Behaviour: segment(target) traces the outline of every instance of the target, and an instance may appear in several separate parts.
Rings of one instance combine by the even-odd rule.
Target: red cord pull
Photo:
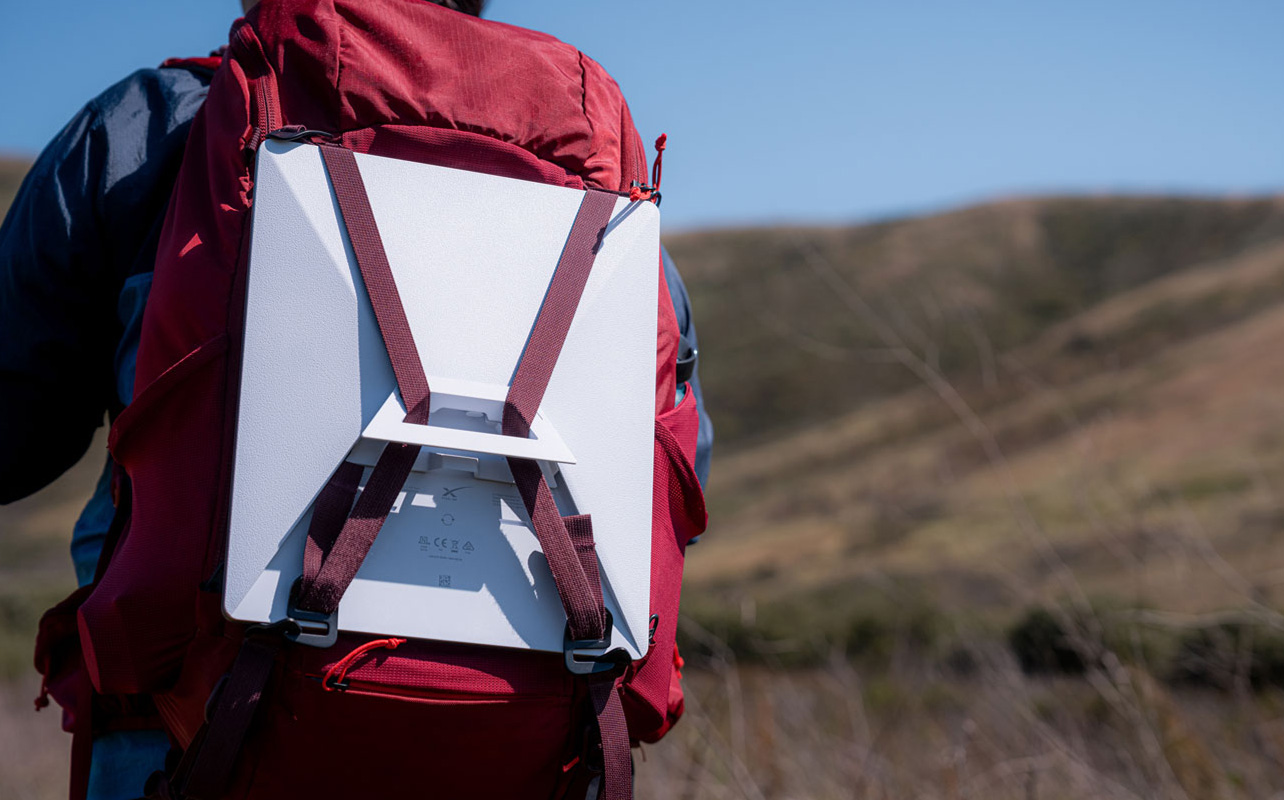
[[[323,679],[322,684],[326,691],[335,691],[344,680],[348,672],[357,660],[372,650],[382,648],[394,650],[407,640],[400,638],[388,638],[370,641],[356,648],[342,659],[334,664],[327,672]]]
[[[40,692],[34,703],[37,712],[50,705],[49,694],[46,679],[42,677]]]
[[[654,190],[658,190],[660,187],[662,172],[662,159],[667,143],[667,134],[663,133],[655,140],[655,147],[657,151],[657,156],[653,166],[651,185]]]
[[[661,196],[659,189],[662,173],[662,158],[667,145],[667,134],[662,133],[655,141],[657,156],[653,166],[650,185],[644,185],[635,180],[630,188],[629,197],[631,203],[649,199],[659,205]]]

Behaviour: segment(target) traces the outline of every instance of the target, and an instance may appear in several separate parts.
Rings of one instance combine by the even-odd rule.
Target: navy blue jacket
[[[45,149],[27,175],[0,229],[0,504],[16,500],[44,487],[80,459],[106,413],[116,414],[132,397],[135,353],[160,230],[191,122],[207,93],[210,73],[184,69],[139,70],[90,102]],[[77,524],[72,547],[80,583],[90,580],[112,511],[105,475]]]

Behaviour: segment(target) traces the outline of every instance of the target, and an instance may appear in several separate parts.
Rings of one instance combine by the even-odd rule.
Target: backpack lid
[[[433,396],[428,426],[406,424],[397,382],[317,146],[269,141],[259,150],[226,575],[225,612],[234,619],[264,623],[285,618],[290,588],[301,570],[312,502],[342,460],[372,465],[386,440],[426,444],[399,500],[339,606],[338,627],[344,630],[561,652],[566,616],[503,455],[538,458],[563,514],[591,513],[606,605],[615,620],[612,645],[639,659],[648,649],[654,429],[653,405],[659,216],[654,204],[619,198],[536,418],[531,440],[498,435],[497,426],[507,391],[584,195],[578,190],[367,155],[356,155],[406,316]]]

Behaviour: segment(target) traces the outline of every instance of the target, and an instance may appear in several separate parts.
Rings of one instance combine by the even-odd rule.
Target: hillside
[[[689,284],[700,327],[702,370],[720,438],[708,495],[714,520],[709,535],[690,552],[688,610],[702,617],[750,602],[816,608],[840,628],[862,609],[912,601],[971,615],[1007,619],[1032,602],[1066,598],[1193,613],[1280,602],[1284,578],[1283,436],[1284,361],[1276,354],[1284,320],[1284,199],[1019,199],[936,216],[848,228],[725,231],[672,237],[668,243]]]
[[[1071,319],[1107,298],[1192,267],[1208,266],[1284,235],[1284,199],[1232,201],[1149,198],[1019,200],[978,206],[936,216],[841,228],[731,230],[669,237],[666,242],[688,281],[701,333],[702,370],[718,420],[721,444],[734,448],[823,420],[912,386],[917,380],[900,365],[895,349],[904,347],[953,380],[993,382],[995,358],[1039,337],[1051,326]],[[1098,368],[1106,358],[1131,356],[1135,342],[1083,342],[1067,357],[1076,375]],[[1152,319],[1137,322],[1159,327],[1159,345],[1221,321],[1193,315],[1170,327]],[[1218,315],[1248,313],[1238,307],[1217,309]],[[1129,339],[1143,331],[1115,330]],[[855,308],[844,294],[860,298]]]
[[[29,166],[29,162],[22,159],[0,157],[0,214],[7,210]]]

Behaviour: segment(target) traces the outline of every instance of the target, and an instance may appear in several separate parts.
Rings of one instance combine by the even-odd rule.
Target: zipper
[[[562,695],[542,694],[524,694],[498,695],[452,691],[439,689],[394,686],[376,681],[348,677],[341,681],[332,681],[327,685],[323,674],[305,674],[306,678],[327,687],[329,691],[343,693],[351,691],[356,694],[399,698],[478,703],[507,703],[564,699]]]
[[[269,84],[274,81],[274,74],[259,42],[248,24],[243,24],[236,29],[232,50],[254,60],[258,75],[256,86],[256,103],[259,119],[254,131],[246,145],[247,153],[251,158],[261,144],[276,127],[277,123],[272,95]]]
[[[557,697],[557,694],[489,693],[484,691],[460,692],[423,687],[390,685],[385,680],[356,678],[349,674],[363,663],[372,664],[369,659],[388,654],[375,651],[394,651],[407,642],[406,638],[390,637],[371,640],[355,647],[346,655],[333,663],[321,674],[308,671],[303,672],[304,677],[318,682],[326,692],[340,692],[353,690],[366,694],[446,700],[481,702],[501,702],[531,698]],[[380,664],[372,663],[377,671]]]
[[[265,76],[260,78],[256,86],[257,96],[257,104],[260,111],[260,120],[250,140],[247,144],[247,149],[251,154],[256,152],[258,148],[274,129],[274,122],[272,109],[269,100],[266,84],[269,79]]]
[[[640,182],[644,182],[647,176],[646,171],[646,154],[644,142],[639,141],[641,147],[633,149],[633,158],[634,162],[633,169],[634,180]],[[639,151],[642,156],[639,161]],[[625,194],[629,193],[626,190]]]
[[[267,88],[267,82],[269,79],[265,76],[259,83],[258,87],[260,95],[260,102],[264,112],[264,117],[262,129],[265,136],[276,127],[272,108],[269,99]]]

